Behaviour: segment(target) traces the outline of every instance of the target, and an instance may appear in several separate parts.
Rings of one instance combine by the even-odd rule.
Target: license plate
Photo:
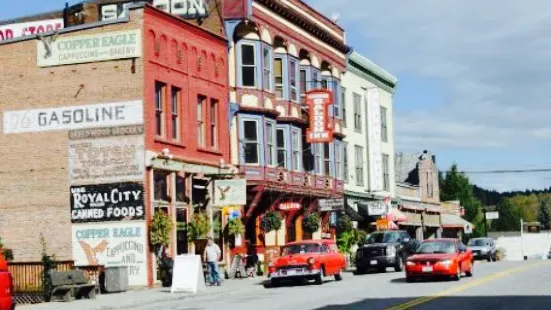
[[[296,274],[296,270],[290,269],[292,270],[287,270],[287,275],[295,275]]]
[[[372,265],[376,265],[379,263],[375,260],[371,260],[370,263]]]
[[[433,271],[433,267],[431,266],[427,266],[429,267],[423,267],[422,270],[424,272],[431,272]]]

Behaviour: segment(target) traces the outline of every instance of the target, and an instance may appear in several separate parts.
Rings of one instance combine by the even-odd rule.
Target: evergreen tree
[[[539,210],[538,215],[538,220],[541,224],[543,229],[545,230],[549,230],[550,226],[551,217],[550,214],[549,205],[550,205],[548,196],[547,198],[542,199]]]
[[[507,198],[503,198],[497,205],[497,210],[499,213],[499,218],[493,221],[491,226],[492,230],[499,231],[519,231],[520,227],[520,223],[521,215],[520,211],[515,205],[511,199]]]

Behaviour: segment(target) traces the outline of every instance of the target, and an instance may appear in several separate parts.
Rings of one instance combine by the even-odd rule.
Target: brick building
[[[0,61],[3,73],[0,77],[0,110],[3,120],[0,135],[0,148],[0,219],[0,234],[6,246],[13,249],[16,261],[38,261],[42,252],[38,235],[43,234],[48,244],[48,252],[56,254],[58,259],[73,259],[76,265],[125,265],[129,267],[131,285],[149,285],[156,279],[154,256],[149,249],[148,224],[154,211],[161,209],[171,215],[174,223],[187,222],[194,209],[201,208],[212,212],[206,185],[218,174],[231,174],[229,169],[220,162],[229,162],[229,141],[223,137],[228,131],[227,44],[219,14],[209,14],[206,30],[197,26],[197,21],[186,21],[150,6],[141,4],[124,6],[125,15],[103,19],[101,14],[94,19],[84,21],[65,18],[65,28],[42,36],[28,36],[0,42]],[[170,248],[173,254],[189,252],[186,236],[175,230]],[[108,2],[100,2],[67,8],[75,16],[89,16],[90,10],[106,13],[98,7]],[[216,239],[223,242],[220,231]],[[119,5],[121,1],[110,1]]]
[[[343,153],[342,110],[340,94],[340,82],[346,67],[346,59],[350,49],[345,43],[344,29],[300,0],[225,1],[224,16],[229,44],[229,85],[233,116],[231,129],[232,161],[247,178],[247,203],[244,209],[246,226],[246,242],[255,246],[261,259],[278,252],[278,247],[292,241],[312,238],[333,237],[329,222],[329,212],[320,212],[322,220],[317,231],[304,230],[302,219],[317,211],[320,200],[328,198],[342,198],[344,189],[343,174]],[[307,144],[306,134],[309,113],[305,101],[306,92],[314,89],[329,89],[333,95],[333,104],[328,108],[335,139],[329,143]],[[261,228],[262,219],[268,211],[276,211],[283,217],[281,229],[266,232]]]
[[[401,222],[400,226],[408,230],[411,236],[421,240],[433,237],[440,237],[442,233],[440,199],[438,173],[438,169],[436,165],[436,157],[426,150],[420,154],[412,154],[400,153],[396,154],[395,160],[397,188],[396,187],[397,203],[403,214],[407,217],[407,221]]]

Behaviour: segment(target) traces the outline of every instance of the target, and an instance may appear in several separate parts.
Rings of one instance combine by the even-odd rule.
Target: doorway
[[[177,229],[176,242],[176,249],[177,255],[188,254],[189,249],[188,248],[188,238],[187,234],[186,225],[188,221],[188,217],[187,208],[176,207],[176,225]]]

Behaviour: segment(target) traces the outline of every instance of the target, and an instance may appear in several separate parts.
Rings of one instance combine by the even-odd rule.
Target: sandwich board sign
[[[196,293],[199,291],[204,291],[206,288],[201,259],[200,255],[177,255],[174,260],[173,275],[171,293],[184,292]]]

